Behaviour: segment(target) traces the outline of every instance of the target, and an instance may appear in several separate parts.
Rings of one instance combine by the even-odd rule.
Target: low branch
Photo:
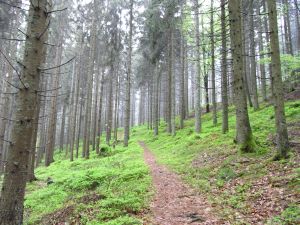
[[[53,74],[59,75],[68,74],[72,71],[65,71],[67,72],[53,73],[45,72],[41,72],[42,74],[51,75],[55,75]]]
[[[20,88],[14,85],[8,81],[4,79],[4,81],[13,87],[19,90],[22,90]]]
[[[48,68],[41,68],[38,70],[45,71],[46,71],[58,68],[63,66],[69,63],[75,59],[77,57],[74,57],[72,58],[66,62],[60,65]]]
[[[68,9],[69,8],[62,8],[64,9],[60,9],[47,12],[47,14],[51,14],[52,13],[64,11]]]
[[[1,40],[12,41],[16,41],[23,42],[27,40],[22,39],[10,38],[0,37]]]
[[[0,4],[4,4],[9,6],[15,8],[26,11],[27,11],[29,10],[23,9],[23,8],[9,3],[2,0],[0,0]]]
[[[21,76],[17,70],[8,59],[4,53],[0,50],[0,52],[4,57],[9,64],[17,74],[18,77],[20,81],[24,87],[26,90],[27,88],[23,82],[21,78]],[[12,83],[11,85],[13,86]]]
[[[25,35],[27,38],[30,36],[28,35],[20,29],[18,27],[18,31]]]
[[[49,92],[58,90],[62,88],[61,85],[60,87],[52,89],[46,90],[38,90],[34,91],[37,93],[42,92]]]
[[[52,44],[44,42],[44,44],[50,46],[55,47],[59,47],[59,46]]]
[[[49,98],[47,97],[51,98],[55,98],[70,94],[71,93],[64,93],[64,94],[49,96],[51,95],[47,95],[37,94],[41,97],[44,97]]]
[[[45,34],[48,29],[49,29],[51,20],[49,20],[48,24],[44,30],[37,38],[38,39],[39,39]]]

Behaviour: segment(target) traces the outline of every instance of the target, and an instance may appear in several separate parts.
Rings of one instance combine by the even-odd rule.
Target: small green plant
[[[100,148],[100,153],[98,153],[102,156],[109,156],[111,153],[111,147],[107,145],[102,145]]]
[[[233,169],[229,167],[224,167],[220,169],[217,175],[217,179],[223,180],[224,181],[228,181],[236,177],[237,176]]]
[[[299,224],[300,222],[300,207],[296,205],[290,205],[289,207],[284,210],[281,214],[281,215],[273,217],[271,220],[269,220],[267,224],[270,225],[276,224],[285,225]]]

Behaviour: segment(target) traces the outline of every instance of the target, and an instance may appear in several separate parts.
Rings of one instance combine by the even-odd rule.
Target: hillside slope
[[[25,204],[26,212],[26,224],[59,224],[63,222],[68,222],[72,224],[109,224],[122,225],[141,224],[150,217],[149,206],[153,192],[151,177],[148,168],[143,160],[142,148],[138,145],[138,141],[144,141],[157,158],[159,163],[166,165],[172,170],[177,173],[201,195],[207,199],[221,218],[234,224],[295,224],[299,219],[299,185],[300,171],[299,167],[300,157],[300,100],[286,103],[286,113],[292,147],[289,159],[277,162],[272,160],[274,153],[274,119],[272,106],[263,106],[258,112],[250,111],[251,123],[256,142],[256,153],[248,154],[240,154],[238,148],[233,141],[235,135],[233,109],[230,113],[230,132],[226,134],[221,134],[221,123],[220,119],[217,127],[213,126],[210,113],[203,116],[203,132],[199,135],[193,132],[194,119],[185,121],[185,128],[177,131],[177,135],[173,137],[165,133],[165,123],[161,123],[159,137],[154,137],[152,131],[147,130],[146,126],[136,127],[132,130],[132,136],[128,150],[118,145],[113,151],[104,146],[102,155],[98,156],[93,153],[90,160],[80,159],[71,162],[63,159],[64,153],[56,154],[56,161],[48,168],[41,167],[37,171],[38,180],[28,185]],[[52,184],[46,185],[49,177],[53,180]]]

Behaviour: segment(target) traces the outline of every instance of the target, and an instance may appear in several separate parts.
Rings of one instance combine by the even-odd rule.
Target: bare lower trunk
[[[201,83],[201,76],[200,57],[200,43],[199,18],[199,11],[198,6],[199,8],[199,4],[198,0],[194,0],[195,10],[195,18],[196,34],[196,38],[195,36],[196,42],[196,67],[197,71],[195,77],[195,132],[200,134],[201,130]]]
[[[113,99],[113,81],[112,77],[114,76],[114,69],[112,64],[110,73],[111,72],[109,80],[108,93],[108,97],[106,105],[106,140],[106,144],[109,145],[110,145],[111,135],[112,123]]]
[[[267,0],[268,7],[269,13],[269,23],[270,31],[271,47],[272,55],[271,53],[273,75],[274,79],[274,93],[273,97],[274,101],[275,117],[276,122],[277,144],[278,154],[277,158],[286,158],[289,149],[288,136],[285,114],[284,105],[283,82],[282,84],[281,66],[278,35],[277,13],[276,6],[276,2],[272,0]]]
[[[212,76],[211,74],[212,80],[212,96],[213,114],[213,125],[216,126],[217,124],[217,108],[216,97],[216,93],[215,74],[215,50],[214,25],[214,13],[213,0],[211,0],[211,51],[212,69]]]
[[[67,104],[64,100],[63,102],[62,116],[61,121],[61,126],[60,141],[60,150],[61,152],[64,148],[65,131],[66,117]]]
[[[249,24],[250,34],[250,53],[251,71],[251,83],[253,95],[253,102],[254,110],[257,110],[259,107],[258,99],[257,86],[257,75],[256,71],[257,67],[256,62],[256,53],[255,48],[256,50],[255,36],[254,23],[254,19],[252,15],[254,14],[254,3],[253,5],[254,0],[250,0],[250,20]]]
[[[181,54],[180,58],[181,60],[181,66],[180,83],[180,91],[179,89],[180,97],[179,105],[180,109],[180,129],[183,129],[184,125],[185,113],[186,113],[185,108],[185,53],[184,38],[182,33],[181,38],[181,46],[180,50]]]
[[[260,71],[261,89],[261,93],[264,101],[267,101],[267,97],[266,82],[266,70],[265,65],[261,63],[260,66]],[[259,48],[259,53],[260,51],[261,55],[264,50],[264,46],[263,44],[264,40],[262,34],[263,30],[262,21],[260,17],[258,17],[258,22],[259,30],[258,34]],[[261,4],[259,3],[258,2],[257,13],[260,14],[260,10]],[[262,54],[260,57],[260,60],[263,60],[264,58],[264,56]]]
[[[222,60],[221,64],[222,76],[221,74],[222,82],[221,80],[222,86],[221,84],[222,90],[222,132],[224,133],[228,132],[229,129],[228,124],[228,87],[227,66],[227,51],[226,30],[226,17],[225,4],[225,0],[221,0],[221,17],[222,41],[222,46],[221,50]]]
[[[104,77],[104,73],[103,70],[101,75],[100,82],[100,95],[98,117],[97,129],[96,146],[96,153],[99,154],[100,152],[100,145],[101,131],[102,125],[101,127],[102,117],[102,111],[103,97]]]
[[[38,101],[38,95],[36,92],[39,87],[39,82],[40,78],[39,69],[42,63],[44,43],[46,41],[43,33],[47,28],[47,0],[39,0],[39,7],[34,7],[32,4],[38,5],[37,1],[33,0],[30,6],[28,17],[27,38],[25,44],[25,51],[23,61],[24,67],[20,76],[21,81],[20,88],[15,96],[16,100],[16,109],[13,116],[14,121],[20,121],[14,123],[12,128],[5,174],[1,191],[0,208],[0,225],[18,225],[23,223],[23,206],[26,182],[28,177],[28,165],[29,155],[32,146],[31,142],[34,129],[34,117],[36,110],[36,104]]]
[[[129,22],[130,26],[129,37],[129,45],[128,64],[128,70],[126,78],[126,84],[125,103],[125,107],[124,132],[124,146],[127,147],[128,145],[129,136],[130,122],[130,110],[131,106],[130,102],[131,90],[131,75],[132,71],[131,66],[132,62],[132,45],[133,21],[133,0],[130,0],[130,18]]]
[[[230,32],[232,45],[233,67],[233,78],[234,100],[236,108],[236,140],[241,146],[241,150],[244,152],[253,152],[254,150],[253,138],[250,124],[249,120],[247,102],[245,93],[245,89],[243,79],[243,75],[245,72],[243,66],[242,46],[241,19],[241,0],[230,0],[228,3],[229,10],[230,26]]]

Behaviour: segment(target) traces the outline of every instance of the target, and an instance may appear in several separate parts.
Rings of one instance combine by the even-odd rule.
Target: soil
[[[182,181],[178,175],[172,172],[164,166],[157,164],[155,157],[151,151],[146,146],[142,141],[140,144],[144,149],[144,159],[150,169],[153,180],[153,184],[155,189],[155,196],[150,206],[150,210],[152,215],[150,219],[144,224],[163,225],[184,225],[188,224],[197,225],[208,225],[229,224],[229,223],[218,218],[214,213],[216,210],[207,202],[205,198],[197,193],[185,184]]]

